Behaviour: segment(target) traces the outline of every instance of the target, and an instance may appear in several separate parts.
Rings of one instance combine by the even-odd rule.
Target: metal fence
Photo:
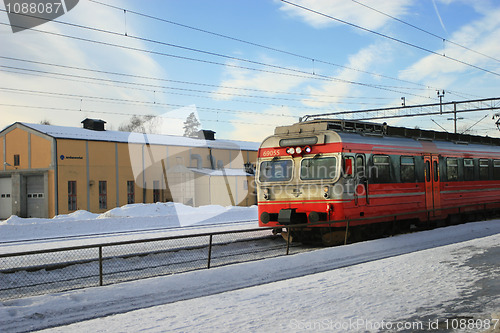
[[[311,250],[315,247],[305,248],[295,244],[293,252],[279,235],[275,236],[271,233],[271,227],[238,231],[228,231],[127,241],[123,241],[93,245],[64,247],[55,249],[6,254],[0,255],[0,300],[4,300],[94,286],[110,285],[114,283],[190,271],[279,256],[294,252]]]
[[[307,246],[283,241],[282,237],[271,233],[272,227],[233,231],[227,231],[168,237],[123,241],[81,246],[64,247],[55,249],[14,253],[0,255],[0,300],[5,300],[88,287],[107,285],[115,283],[196,270],[261,259],[314,250],[316,246]],[[416,214],[427,214],[427,220],[431,221],[431,214],[444,209],[435,209],[409,213],[359,218],[341,221],[319,222],[319,225],[345,223],[345,241],[346,243],[350,223],[377,219],[392,220],[397,225],[397,220],[404,219]],[[483,211],[490,211],[489,216],[499,216],[499,202],[454,207],[455,214],[464,215],[469,211],[476,212],[473,207],[481,207]],[[289,226],[296,230],[311,226],[311,224]],[[476,216],[467,220],[477,219],[481,216]]]

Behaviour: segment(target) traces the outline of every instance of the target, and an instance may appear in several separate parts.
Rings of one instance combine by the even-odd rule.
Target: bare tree
[[[119,126],[117,130],[127,132],[152,133],[155,133],[154,123],[153,119],[156,117],[153,115],[133,115],[128,122]]]

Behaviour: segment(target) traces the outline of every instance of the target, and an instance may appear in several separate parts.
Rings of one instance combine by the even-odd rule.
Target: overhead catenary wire
[[[496,76],[500,76],[500,73],[495,72],[475,65],[461,60],[456,58],[444,55],[437,52],[421,46],[405,41],[401,39],[390,36],[386,34],[375,31],[361,26],[332,16],[312,9],[286,0],[279,0],[285,3],[290,5],[301,9],[324,17],[333,20],[376,35],[399,43],[428,53],[442,57],[461,64]]]
[[[188,47],[158,41],[151,39],[128,35],[127,38],[131,38],[146,42],[156,43],[161,45],[175,47],[186,51],[190,51],[223,58],[230,60],[246,62],[255,65],[286,71],[287,72],[277,72],[272,70],[243,66],[232,63],[222,63],[210,60],[200,59],[177,55],[134,47],[122,45],[59,33],[31,28],[34,31],[51,35],[102,45],[109,46],[173,58],[229,67],[274,74],[311,79],[327,81],[334,81],[371,88],[394,92],[401,94],[405,94],[427,99],[429,97],[407,92],[400,91],[401,87],[379,85],[353,81],[320,74],[312,74],[307,71],[246,59]],[[69,23],[56,20],[51,21],[70,26],[118,36],[124,36],[116,32]],[[10,24],[0,22],[0,25],[13,26]],[[13,25],[19,28],[24,28],[26,27]],[[6,11],[1,9],[0,11]]]
[[[133,103],[138,103],[147,104],[151,106],[155,105],[159,106],[169,104],[160,103],[155,101],[151,102],[145,101],[130,100],[107,97],[89,96],[77,94],[69,94],[44,91],[26,90],[28,89],[14,88],[0,87],[0,90],[11,92],[51,95],[54,96],[62,96],[74,98],[79,98],[92,99],[104,101],[108,100],[115,102],[119,102],[128,104]],[[325,109],[321,108],[312,107],[281,104],[276,104],[260,102],[240,100],[234,100],[238,102],[258,104],[269,106],[287,107],[293,110],[313,110],[320,111]],[[124,84],[130,86],[124,88],[131,88],[130,85],[135,86],[135,83],[105,79],[99,79],[88,77],[76,76],[78,77],[93,80],[102,81],[108,83],[113,83],[113,87],[117,84]],[[152,89],[143,89],[135,87],[131,89],[153,92],[157,92],[159,91],[152,88],[164,88],[161,86],[156,86],[141,84]],[[225,110],[225,112],[238,114],[242,113],[255,114],[262,114],[258,112],[217,109],[218,110]],[[192,97],[201,98],[211,98],[208,96],[204,96],[179,93],[165,92],[172,94]],[[375,103],[341,103],[346,104],[375,105]],[[277,114],[269,110],[267,114],[274,115],[281,115],[281,113]],[[297,117],[300,115],[293,115],[290,117]],[[36,72],[42,72],[44,71],[32,70]],[[0,67],[9,67],[0,65]]]
[[[377,85],[370,85],[374,87],[383,87],[385,86]],[[71,36],[69,37],[71,38],[75,38],[79,39],[79,37]],[[260,69],[249,68],[245,68],[248,69],[254,70],[258,70]],[[279,68],[281,69],[290,70],[289,68]],[[286,74],[278,72],[276,73],[279,74],[286,75]],[[315,78],[316,74],[315,76],[309,77],[307,78]],[[122,47],[122,45],[117,45],[119,47]],[[239,61],[242,59],[236,58]],[[335,78],[328,78],[331,79],[337,79]],[[244,96],[247,97],[253,97],[251,96]],[[255,63],[259,64],[261,63],[257,62]],[[99,43],[102,43],[98,41],[96,41]],[[310,73],[304,72],[305,73],[309,74]],[[399,87],[397,87],[401,89],[403,88]],[[112,46],[116,46],[116,45],[112,45]],[[222,65],[226,65],[228,64],[224,64]],[[246,67],[242,67],[240,68],[244,68]],[[424,96],[420,96],[418,97],[422,97]],[[172,55],[167,55],[170,56]],[[196,59],[199,60],[201,59]],[[44,32],[43,30],[42,32]],[[143,49],[142,51],[144,51]],[[168,89],[170,89],[169,87]],[[398,92],[400,92],[399,90]],[[416,96],[418,96],[417,94]]]
[[[155,16],[116,6],[108,4],[95,0],[88,0],[91,2],[101,5],[119,10],[126,10],[130,13],[150,19],[174,25],[199,32],[230,40],[261,48],[288,55],[307,60],[324,64],[359,72],[382,78],[390,79],[396,81],[426,88],[427,89],[437,90],[442,88],[433,87],[420,83],[393,77],[385,75],[338,64],[323,60],[313,57],[307,56],[292,52],[249,41],[242,39],[196,27],[176,22]],[[448,89],[449,92],[463,98],[466,96],[470,96],[476,98],[480,98],[480,96],[468,94],[469,93],[458,92]]]
[[[94,0],[88,0],[91,2],[101,5],[119,10],[126,10],[130,13],[150,19],[174,25],[199,32],[234,41],[280,53],[310,61],[332,66],[346,69],[388,79],[423,87],[428,87],[423,84],[389,76],[378,73],[371,72],[347,66],[338,64],[313,57],[303,55],[296,53],[257,43],[215,32],[176,22],[155,16],[108,4]],[[431,87],[433,89],[437,88]]]
[[[359,99],[359,96],[335,96],[323,94],[292,92],[260,89],[252,88],[229,86],[211,84],[168,79],[163,78],[146,76],[124,73],[92,69],[51,63],[18,58],[5,56],[0,55],[0,59],[10,60],[54,67],[76,70],[102,74],[121,76],[137,79],[142,79],[190,85],[194,85],[206,87],[220,88],[224,89],[248,91],[269,94],[277,94],[301,96],[323,97],[330,98],[336,98]],[[363,96],[363,99],[387,100],[391,100],[394,98],[375,96]],[[413,87],[408,89],[414,89]]]
[[[496,58],[478,51],[465,46],[441,36],[438,35],[412,24],[393,16],[359,1],[355,0],[350,0],[353,2],[378,13],[390,18],[403,24],[411,27],[443,41],[453,45],[457,46],[466,50],[485,57],[495,61],[500,62],[500,60]]]
[[[46,74],[45,77],[54,78],[66,77],[100,81],[110,83],[146,87],[151,89],[135,89],[138,90],[142,90],[152,92],[160,92],[157,90],[151,90],[154,89],[177,90],[187,92],[203,93],[213,95],[231,96],[252,98],[259,99],[265,99],[285,101],[300,102],[332,103],[335,101],[310,100],[306,99],[298,99],[283,97],[236,94],[226,93],[192,89],[155,85],[142,83],[123,81],[85,76],[54,72],[44,71],[10,66],[0,65],[0,72],[1,71],[19,73],[14,71],[2,70],[1,68],[38,73],[39,74]],[[169,91],[161,91],[162,93],[202,98],[213,98],[210,96],[205,96],[188,94]],[[256,104],[273,105],[283,106],[283,103],[278,104],[250,101],[252,100],[232,100],[236,102],[252,103]],[[294,106],[295,108],[304,109],[320,109],[318,108],[303,106]],[[368,104],[366,103],[354,103],[353,102],[344,104]]]
[[[56,111],[60,111],[77,112],[81,113],[82,111],[90,113],[106,114],[119,115],[131,116],[138,115],[135,113],[116,112],[108,111],[101,111],[86,109],[80,109],[62,108],[50,106],[42,106],[24,105],[16,104],[0,103],[0,106],[11,107],[23,108],[36,109]],[[254,125],[275,127],[275,124],[263,123],[252,123],[240,121],[232,120],[230,122],[234,124]],[[158,115],[154,117],[157,117],[169,119],[184,120],[186,118],[179,118],[169,117],[162,115]],[[221,122],[217,119],[199,119],[200,121],[209,122]],[[186,107],[183,105],[179,105],[179,107]]]

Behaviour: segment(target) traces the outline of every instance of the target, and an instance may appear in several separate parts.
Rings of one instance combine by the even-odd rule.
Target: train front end
[[[343,220],[344,184],[341,170],[345,168],[342,162],[342,145],[340,136],[335,131],[328,131],[326,122],[300,123],[291,126],[279,127],[275,130],[275,134],[264,140],[259,150],[257,172],[259,225],[263,227],[275,227],[275,231],[286,233],[295,225],[307,225],[307,227],[292,229],[293,238],[303,242],[308,242],[320,240],[324,243],[335,243],[339,241],[330,223],[321,223],[329,221]]]

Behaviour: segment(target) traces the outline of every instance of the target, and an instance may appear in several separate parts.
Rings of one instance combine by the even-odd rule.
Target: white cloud
[[[220,83],[220,87],[212,93],[212,98],[219,100],[230,100],[238,97],[237,94],[248,95],[256,95],[250,91],[245,91],[240,89],[256,89],[264,91],[266,96],[274,95],[278,92],[288,92],[309,79],[304,77],[280,75],[275,73],[261,72],[235,67],[232,65],[242,65],[236,61],[231,61],[225,69],[224,75],[226,78]],[[272,59],[266,59],[264,63],[272,63]],[[270,68],[271,71],[280,71]]]
[[[273,134],[275,127],[289,125],[298,122],[298,118],[292,115],[291,110],[287,107],[272,107],[265,110],[263,110],[261,114],[244,114],[240,115],[234,119],[229,121],[234,129],[229,135],[228,139],[257,142],[262,142],[267,137]]]
[[[376,29],[382,27],[390,18],[363,6],[352,1],[340,0],[292,0],[291,2],[324,14],[370,29]],[[280,9],[294,17],[298,17],[307,23],[317,28],[321,28],[341,23],[318,14],[313,13],[289,4],[283,3]],[[363,4],[395,17],[404,15],[407,7],[411,4],[412,0],[387,0],[383,1],[371,0],[360,0]]]
[[[472,71],[479,75],[485,72],[464,64],[446,58],[454,58],[466,63],[477,66],[488,68],[493,71],[498,71],[498,66],[495,60],[495,66],[491,67],[492,60],[482,55],[449,43],[445,43],[445,48],[437,51],[440,55],[435,54],[426,56],[404,70],[400,72],[400,78],[416,81],[426,81],[442,79],[443,75],[451,76],[453,81],[459,79],[458,74],[462,74],[467,71]],[[452,35],[449,39],[452,41],[476,51],[493,57],[500,58],[500,44],[493,42],[500,39],[500,22],[498,18],[500,14],[500,9],[488,13],[485,17],[463,27]],[[441,56],[444,53],[446,57]]]
[[[136,75],[157,77],[162,75],[162,69],[148,54],[66,38],[29,30],[13,34],[9,26],[1,26],[0,33],[1,55],[10,57],[50,63],[60,65],[119,72]],[[124,115],[113,115],[109,113],[145,113],[141,107],[91,100],[92,99],[42,97],[32,94],[16,94],[0,89],[0,99],[3,104],[17,104],[72,109],[78,112],[43,109],[20,108],[1,106],[2,114],[0,121],[0,128],[17,121],[37,122],[45,118],[54,124],[76,126],[86,117],[102,118],[108,122],[121,123]],[[153,100],[153,92],[125,89],[116,84],[98,85],[91,81],[74,78],[70,80],[56,80],[45,75],[39,76],[16,74],[0,71],[0,87],[44,91],[65,94],[74,94],[114,98],[118,99]],[[62,16],[57,20],[114,31],[124,31],[123,12],[107,9],[87,1],[81,1],[73,10]],[[138,48],[145,48],[142,42],[127,38],[67,26],[53,22],[49,22],[34,28],[54,33],[76,36],[91,40],[96,40]],[[4,65],[77,75],[99,77],[105,79],[131,80],[105,74],[100,74],[1,59],[0,64]],[[81,107],[83,111],[79,115],[78,111]]]
[[[311,107],[325,107],[339,103],[342,99],[350,94],[356,86],[348,82],[357,81],[364,73],[361,71],[366,71],[370,69],[373,63],[377,60],[381,61],[381,50],[385,49],[379,45],[369,45],[350,57],[345,69],[344,69],[334,77],[339,80],[333,81],[328,81],[319,87],[309,87],[310,98],[302,100],[304,104]],[[313,95],[322,95],[331,96],[330,98],[320,97],[316,97]],[[353,68],[358,70],[352,70],[348,68]]]

